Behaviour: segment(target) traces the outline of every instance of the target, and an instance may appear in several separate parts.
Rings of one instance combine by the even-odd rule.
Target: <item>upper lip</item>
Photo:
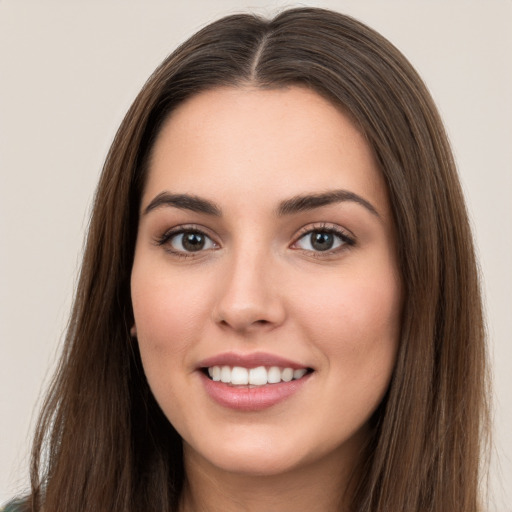
[[[242,354],[231,352],[219,354],[208,358],[199,363],[199,368],[206,368],[216,366],[236,366],[248,368],[253,368],[261,366],[265,366],[270,367],[274,366],[284,368],[290,368],[295,369],[308,368],[308,366],[270,353],[258,352],[247,354]]]

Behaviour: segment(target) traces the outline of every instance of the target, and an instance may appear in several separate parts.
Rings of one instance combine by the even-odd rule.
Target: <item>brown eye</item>
[[[214,242],[206,235],[198,231],[186,231],[177,233],[170,237],[168,242],[174,251],[181,252],[196,252],[214,248],[215,246]]]

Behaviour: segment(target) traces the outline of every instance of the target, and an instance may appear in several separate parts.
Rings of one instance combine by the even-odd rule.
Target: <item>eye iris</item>
[[[322,232],[315,232],[311,234],[311,245],[314,249],[319,251],[323,251],[331,249],[334,244],[334,236],[332,233]]]
[[[205,242],[205,237],[199,233],[191,233],[184,233],[182,239],[182,244],[184,249],[188,251],[198,251],[204,248]]]

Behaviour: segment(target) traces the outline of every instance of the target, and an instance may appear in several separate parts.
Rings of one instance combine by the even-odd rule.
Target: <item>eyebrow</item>
[[[277,209],[277,215],[283,216],[310,210],[340,202],[354,202],[362,206],[372,214],[380,218],[379,214],[375,207],[368,201],[362,197],[352,192],[345,190],[335,190],[329,192],[314,194],[298,195],[282,202]]]
[[[156,196],[144,210],[144,215],[154,210],[163,206],[169,206],[177,208],[215,216],[222,216],[221,208],[211,201],[197,196],[186,194],[173,194],[166,192],[162,192]]]
[[[278,206],[276,211],[278,216],[284,216],[311,210],[336,203],[345,202],[354,202],[362,206],[372,214],[380,218],[379,214],[375,207],[368,201],[362,197],[352,192],[345,190],[336,190],[323,193],[298,195],[283,201]],[[222,209],[212,201],[194,195],[184,194],[172,194],[168,192],[162,192],[156,196],[144,210],[145,214],[164,206],[187,210],[214,216],[218,217],[222,216]]]

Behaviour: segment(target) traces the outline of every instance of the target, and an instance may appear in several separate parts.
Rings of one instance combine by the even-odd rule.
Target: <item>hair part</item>
[[[130,281],[141,198],[151,152],[162,125],[177,105],[203,91],[222,86],[271,88],[301,85],[318,92],[349,115],[367,139],[387,184],[396,229],[399,264],[405,297],[398,356],[388,393],[371,420],[372,432],[351,486],[353,512],[399,511],[478,512],[481,440],[487,429],[486,355],[478,275],[469,223],[450,147],[439,115],[425,85],[401,53],[382,36],[352,18],[324,9],[302,8],[284,11],[269,21],[250,14],[228,16],[203,28],[171,54],[149,79],[124,118],[107,157],[96,195],[79,282],[60,365],[43,408],[33,445],[32,492],[26,510],[69,511],[177,511],[184,476],[181,439],[157,405],[144,376],[138,348],[129,333],[133,320],[130,297]]]

